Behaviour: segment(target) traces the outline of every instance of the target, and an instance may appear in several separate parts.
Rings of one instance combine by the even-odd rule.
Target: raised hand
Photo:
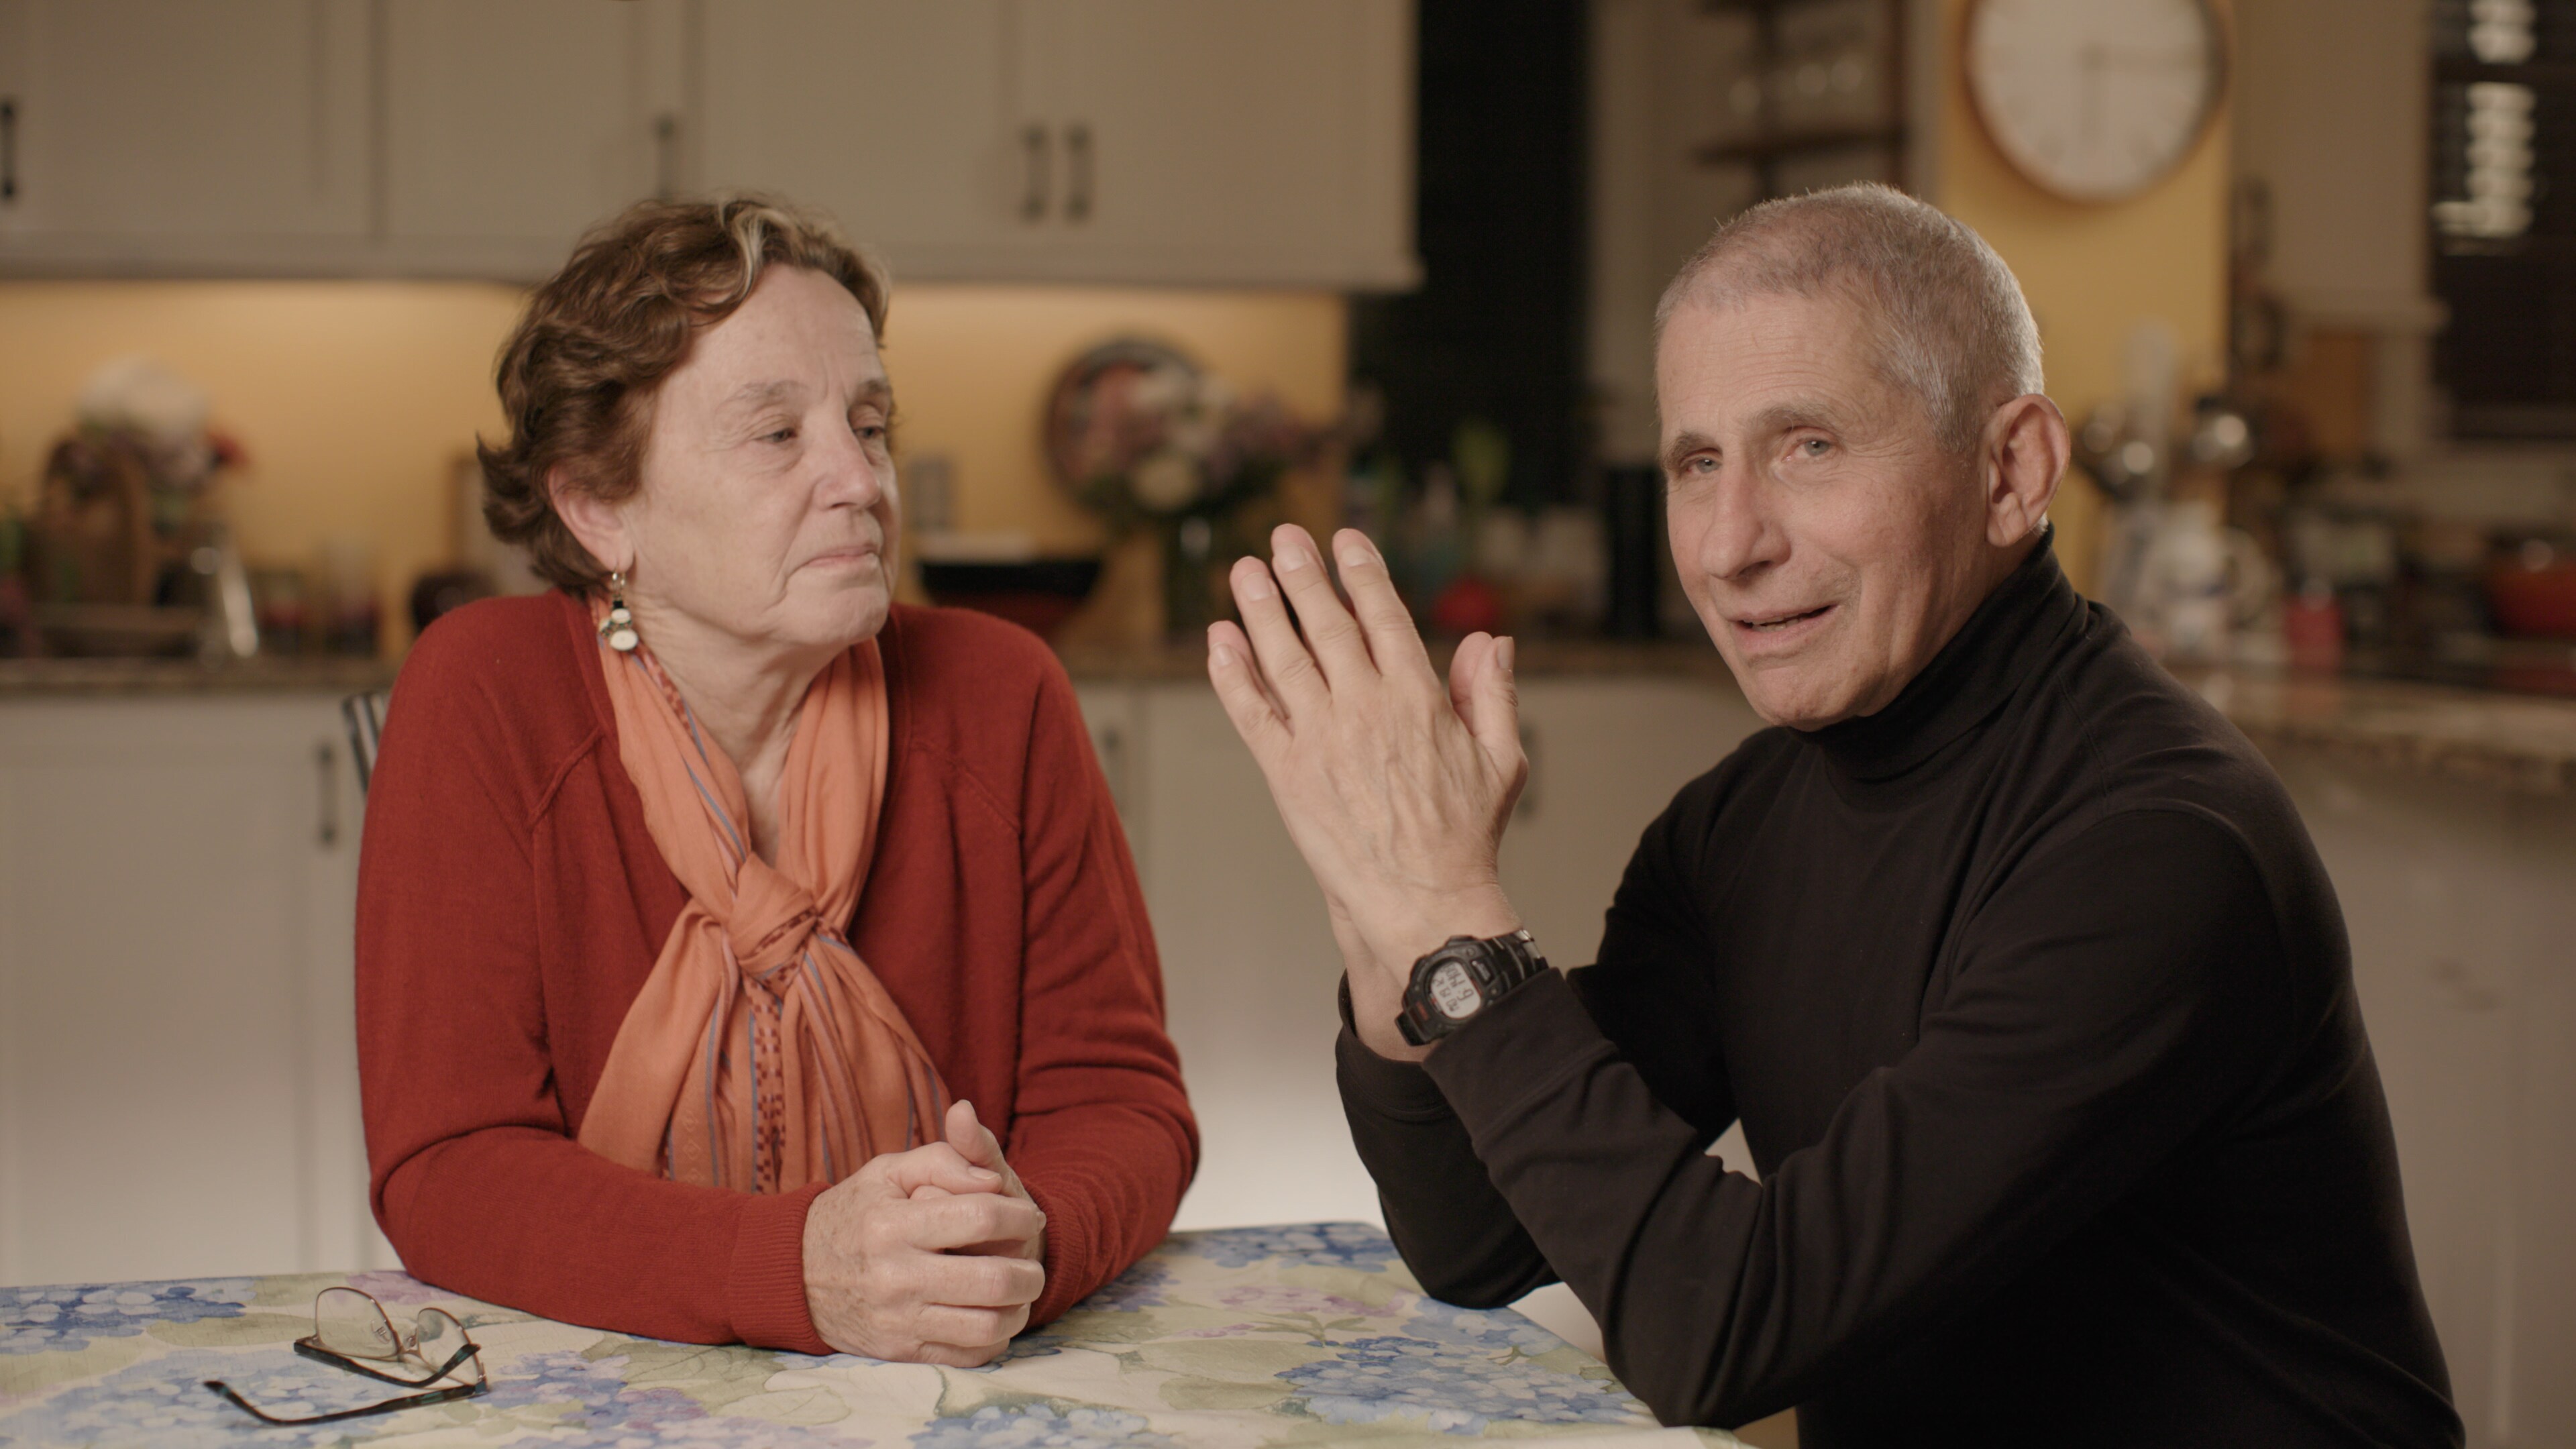
[[[1313,540],[1303,529],[1284,525],[1273,534],[1273,561],[1239,560],[1230,580],[1244,624],[1220,623],[1210,629],[1210,677],[1233,723],[1259,763],[1290,835],[1323,889],[1350,975],[1354,1014],[1364,1041],[1383,1055],[1418,1057],[1424,1052],[1405,1046],[1392,1024],[1412,962],[1453,935],[1498,936],[1520,925],[1497,880],[1496,859],[1502,833],[1527,772],[1518,734],[1511,641],[1479,633],[1460,643],[1444,688],[1373,544],[1355,529],[1336,534],[1333,548],[1353,607],[1344,609]]]
[[[996,1245],[1043,1243],[1044,1215],[1010,1175],[972,1160],[949,1141],[882,1155],[815,1198],[802,1238],[806,1297],[816,1332],[836,1350],[882,1359],[970,1367],[989,1362],[1022,1327],[1045,1284],[1045,1269],[1031,1256],[996,1250]],[[953,1109],[948,1123],[954,1135],[959,1119]]]

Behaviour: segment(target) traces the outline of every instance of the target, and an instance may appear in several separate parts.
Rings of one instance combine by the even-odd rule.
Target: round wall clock
[[[1968,22],[1964,60],[1967,87],[1986,130],[2012,165],[2040,187],[2071,200],[2112,201],[2141,193],[2180,166],[2207,125],[2224,90],[2226,36],[2206,0],[1978,0]]]

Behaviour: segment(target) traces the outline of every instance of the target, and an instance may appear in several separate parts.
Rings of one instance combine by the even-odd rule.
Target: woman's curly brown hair
[[[578,596],[599,586],[608,574],[573,535],[554,509],[548,477],[561,467],[567,483],[608,501],[622,500],[636,491],[655,390],[681,363],[696,333],[719,322],[743,303],[770,264],[808,268],[838,281],[857,299],[881,340],[885,326],[889,286],[882,270],[824,223],[774,199],[731,196],[708,201],[642,202],[586,236],[563,268],[537,289],[498,359],[497,383],[510,435],[503,447],[477,441],[485,481],[484,516],[496,538],[526,548],[536,574]]]

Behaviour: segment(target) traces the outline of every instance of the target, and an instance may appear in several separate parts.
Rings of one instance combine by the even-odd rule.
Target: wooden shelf
[[[2485,62],[2466,57],[2436,57],[2434,68],[2436,83],[2456,84],[2499,82],[2524,85],[2542,89],[2576,88],[2576,62],[2534,62],[2507,64]]]
[[[1902,126],[1882,125],[1792,133],[1713,144],[1699,149],[1694,157],[1702,165],[1754,163],[1789,155],[1864,145],[1903,146],[1906,132]]]

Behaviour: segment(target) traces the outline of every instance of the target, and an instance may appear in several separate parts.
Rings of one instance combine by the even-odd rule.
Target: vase
[[[1163,521],[1159,526],[1163,572],[1164,631],[1167,637],[1176,640],[1199,638],[1216,617],[1214,529],[1208,519],[1198,515]]]

